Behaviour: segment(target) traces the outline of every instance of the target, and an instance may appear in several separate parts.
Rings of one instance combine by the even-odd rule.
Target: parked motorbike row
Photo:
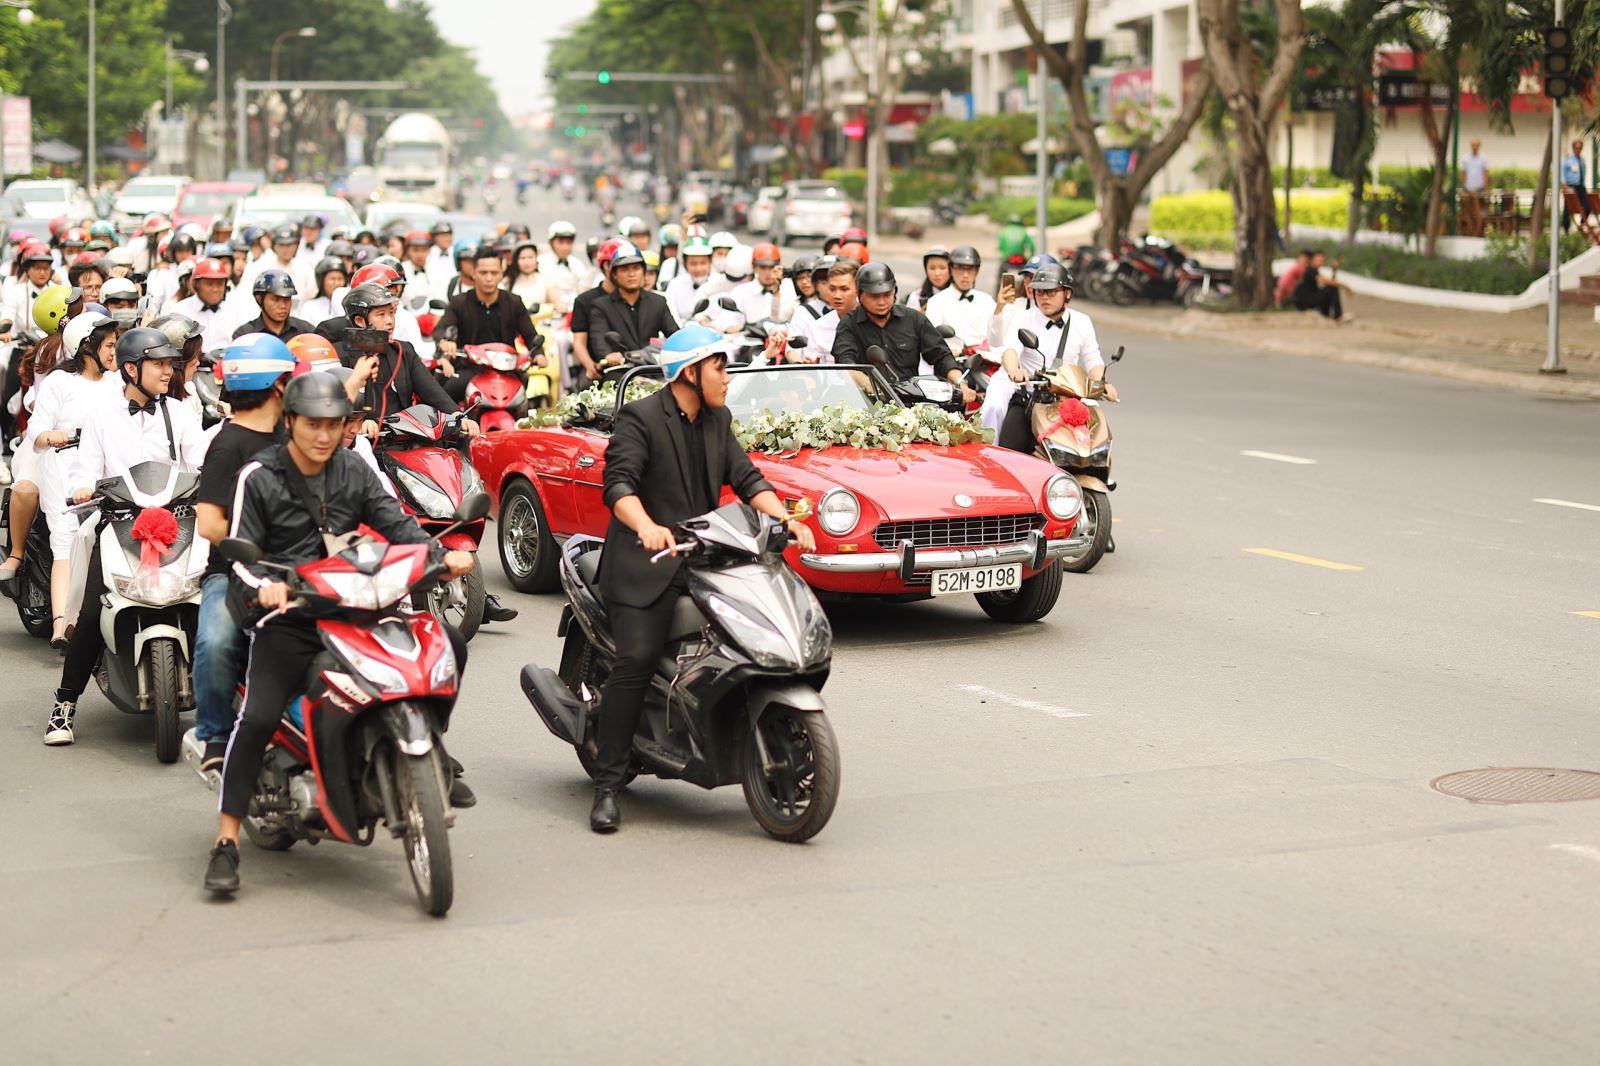
[[[1126,306],[1143,301],[1154,302],[1174,301],[1186,307],[1227,297],[1233,292],[1233,270],[1204,265],[1168,239],[1147,235],[1137,241],[1123,238],[1115,251],[1088,245],[1081,246],[1063,258],[1078,283],[1077,294],[1092,300]]]

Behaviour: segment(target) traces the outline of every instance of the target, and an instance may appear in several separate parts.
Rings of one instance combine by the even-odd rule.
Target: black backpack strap
[[[330,532],[326,497],[319,501],[311,491],[308,483],[288,454],[288,444],[280,446],[280,458],[285,482],[317,525],[319,532],[326,534]],[[324,476],[326,485],[327,472]]]

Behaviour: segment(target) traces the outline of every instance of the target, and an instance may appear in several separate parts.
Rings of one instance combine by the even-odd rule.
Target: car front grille
[[[1040,513],[992,516],[972,516],[887,522],[880,524],[873,533],[876,544],[884,550],[897,550],[901,541],[909,539],[916,549],[963,548],[1015,543],[1026,538],[1029,532],[1044,527],[1044,518]]]

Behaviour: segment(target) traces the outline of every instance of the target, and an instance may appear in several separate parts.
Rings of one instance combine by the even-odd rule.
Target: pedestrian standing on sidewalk
[[[1484,235],[1483,207],[1489,178],[1489,162],[1482,152],[1481,139],[1473,138],[1470,143],[1470,153],[1462,162],[1463,180],[1461,202],[1460,231],[1462,235],[1479,237]]]
[[[1341,323],[1347,320],[1342,307],[1341,290],[1348,291],[1348,287],[1334,276],[1323,277],[1318,273],[1325,264],[1325,254],[1319,249],[1310,252],[1310,259],[1293,294],[1294,305],[1301,310],[1317,310],[1327,317]]]
[[[1593,213],[1586,186],[1586,170],[1582,155],[1583,140],[1574,140],[1571,144],[1571,153],[1561,161],[1560,176],[1563,188],[1572,190],[1575,194],[1581,209],[1583,218],[1587,220]],[[1567,233],[1570,223],[1570,214],[1563,201],[1562,231]]]

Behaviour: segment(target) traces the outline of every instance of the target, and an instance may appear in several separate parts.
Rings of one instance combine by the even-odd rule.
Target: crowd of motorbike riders
[[[271,563],[295,565],[327,555],[341,536],[363,526],[398,544],[429,540],[373,458],[384,420],[418,403],[455,418],[465,438],[481,432],[466,404],[480,366],[467,356],[485,349],[522,353],[530,394],[549,398],[603,378],[608,368],[651,353],[704,398],[702,356],[725,361],[729,334],[755,339],[758,360],[857,363],[875,359],[893,376],[937,375],[1007,445],[1031,452],[1027,427],[1016,425],[1012,391],[1044,366],[1072,362],[1100,381],[1105,367],[1090,318],[1070,306],[1074,276],[1050,255],[1006,258],[996,294],[978,287],[982,256],[973,246],[927,249],[921,280],[903,286],[855,228],[786,263],[777,247],[706,230],[693,215],[655,230],[639,217],[622,218],[615,232],[581,241],[575,225],[557,221],[537,240],[525,225],[503,225],[475,244],[456,241],[448,223],[402,233],[328,232],[321,218],[236,232],[221,218],[207,230],[152,215],[130,236],[99,220],[57,220],[47,241],[13,231],[0,255],[0,343],[8,353],[0,425],[9,453],[9,555],[0,565],[0,587],[16,584],[28,551],[49,551],[49,642],[62,653],[61,675],[45,719],[44,744],[61,748],[75,742],[78,702],[107,650],[99,621],[104,583],[90,511],[97,485],[151,459],[199,471],[195,531],[212,545],[232,536],[257,541]],[[197,740],[205,746],[201,772],[220,774],[220,822],[203,882],[208,890],[231,893],[239,885],[239,831],[267,746],[318,643],[290,611],[290,587],[259,567],[229,564],[214,550],[202,583],[192,662]],[[641,493],[616,501],[615,515],[651,551],[671,538],[639,504]],[[598,787],[590,825],[607,832],[620,823],[613,782]],[[472,555],[432,545],[444,577],[458,577],[474,567]],[[451,759],[450,806],[474,804],[460,764]],[[507,621],[516,612],[488,596],[482,621]],[[465,642],[449,629],[456,662],[465,663]],[[28,539],[41,511],[48,539]]]

